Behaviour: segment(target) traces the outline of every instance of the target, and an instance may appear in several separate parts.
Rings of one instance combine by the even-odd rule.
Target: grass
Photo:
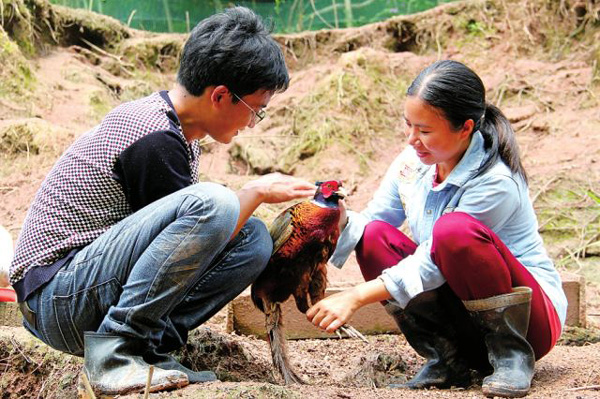
[[[35,54],[35,29],[30,10],[26,5],[23,0],[0,0],[0,10],[2,13],[1,17],[2,25],[6,20],[6,25],[2,28],[8,28],[12,38],[19,47],[21,52],[28,56]]]
[[[100,121],[114,106],[115,99],[114,99],[104,90],[96,90],[89,96],[90,111],[92,118],[97,121]]]
[[[0,180],[10,176],[28,176],[34,171],[48,169],[74,138],[75,133],[36,118],[21,119],[2,124],[0,128]]]
[[[584,346],[600,342],[600,330],[592,328],[566,327],[562,334],[560,339],[558,343],[559,345],[576,346]]]
[[[119,95],[119,102],[125,102],[135,100],[149,95],[159,89],[165,89],[171,86],[173,79],[171,76],[150,70],[141,70],[136,72],[132,83],[123,86],[123,90]]]
[[[17,98],[21,99],[29,97],[31,93],[35,88],[36,79],[25,57],[24,57],[18,44],[13,41],[0,25],[0,65],[3,65],[0,69],[0,98],[5,98],[12,99]]]
[[[587,182],[558,179],[547,188],[539,191],[538,200],[535,205],[540,225],[539,229],[546,245],[558,269],[572,271],[582,274],[588,281],[600,283],[600,271],[597,266],[600,253],[600,200],[598,194],[600,187],[597,182]]]
[[[175,72],[177,69],[179,57],[183,44],[183,38],[178,36],[158,36],[136,41],[132,43],[125,43],[120,50],[127,61],[133,64],[138,68],[157,70],[164,72]]]
[[[397,93],[405,92],[408,81],[405,75],[396,73],[388,66],[383,54],[366,54],[360,51],[348,54],[339,61],[341,66],[319,80],[313,89],[292,107],[285,108],[276,113],[273,118],[273,123],[287,126],[282,134],[289,140],[279,140],[278,144],[282,149],[277,162],[279,170],[293,171],[295,163],[314,157],[328,148],[338,146],[354,156],[365,174],[368,170],[368,159],[372,155],[369,144],[376,136],[382,138],[391,137],[397,133],[397,123],[401,118],[400,107],[396,100]]]
[[[0,387],[3,398],[56,398],[60,397],[69,398],[76,397],[76,383],[82,360],[76,357],[66,355],[52,349],[36,340],[23,329],[19,329],[19,333],[14,336],[9,331],[0,334]]]

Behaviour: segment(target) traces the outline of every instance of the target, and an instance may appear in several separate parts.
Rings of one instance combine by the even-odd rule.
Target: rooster
[[[293,295],[298,309],[303,313],[324,297],[327,280],[326,264],[335,249],[340,232],[339,228],[340,214],[339,200],[345,198],[345,193],[339,180],[316,182],[317,190],[312,200],[298,203],[284,210],[274,221],[270,228],[270,234],[274,243],[273,253],[266,268],[251,287],[251,297],[255,306],[265,314],[266,320],[267,339],[269,343],[274,366],[284,379],[285,384],[296,383],[301,384],[305,383],[292,368],[288,360],[285,336],[283,332],[281,308],[280,304]],[[339,328],[348,335],[364,339],[362,335],[352,327],[346,325]]]

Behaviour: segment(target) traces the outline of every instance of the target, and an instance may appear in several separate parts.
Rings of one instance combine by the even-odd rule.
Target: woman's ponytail
[[[482,174],[494,165],[499,158],[508,166],[513,173],[518,174],[527,182],[527,176],[521,161],[519,148],[516,139],[514,131],[509,121],[499,108],[489,103],[486,103],[485,113],[480,123],[479,129],[484,139],[485,147],[490,157],[486,161],[480,168],[478,174]]]

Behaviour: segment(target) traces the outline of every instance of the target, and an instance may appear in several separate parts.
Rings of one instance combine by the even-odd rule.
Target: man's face
[[[253,128],[260,118],[257,116],[268,104],[274,92],[259,88],[256,92],[236,98],[235,94],[228,92],[223,99],[224,102],[221,108],[218,122],[214,129],[209,134],[215,141],[226,144],[230,142],[241,130],[247,127]]]

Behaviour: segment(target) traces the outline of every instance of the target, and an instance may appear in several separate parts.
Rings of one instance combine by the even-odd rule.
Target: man
[[[28,213],[17,246],[10,273],[24,316],[24,326],[41,340],[58,350],[85,357],[84,372],[96,394],[116,395],[143,390],[151,363],[155,366],[150,391],[178,388],[189,383],[216,380],[214,372],[191,372],[166,353],[185,345],[188,332],[207,320],[254,281],[267,264],[273,246],[265,225],[251,215],[261,203],[276,203],[314,195],[314,184],[279,174],[268,175],[248,183],[237,192],[213,183],[198,183],[198,140],[208,135],[219,143],[229,143],[239,130],[259,123],[273,93],[287,89],[289,78],[281,50],[255,13],[239,6],[203,20],[195,27],[184,47],[175,87],[117,107],[102,122],[75,142],[58,161],[41,186]]]

